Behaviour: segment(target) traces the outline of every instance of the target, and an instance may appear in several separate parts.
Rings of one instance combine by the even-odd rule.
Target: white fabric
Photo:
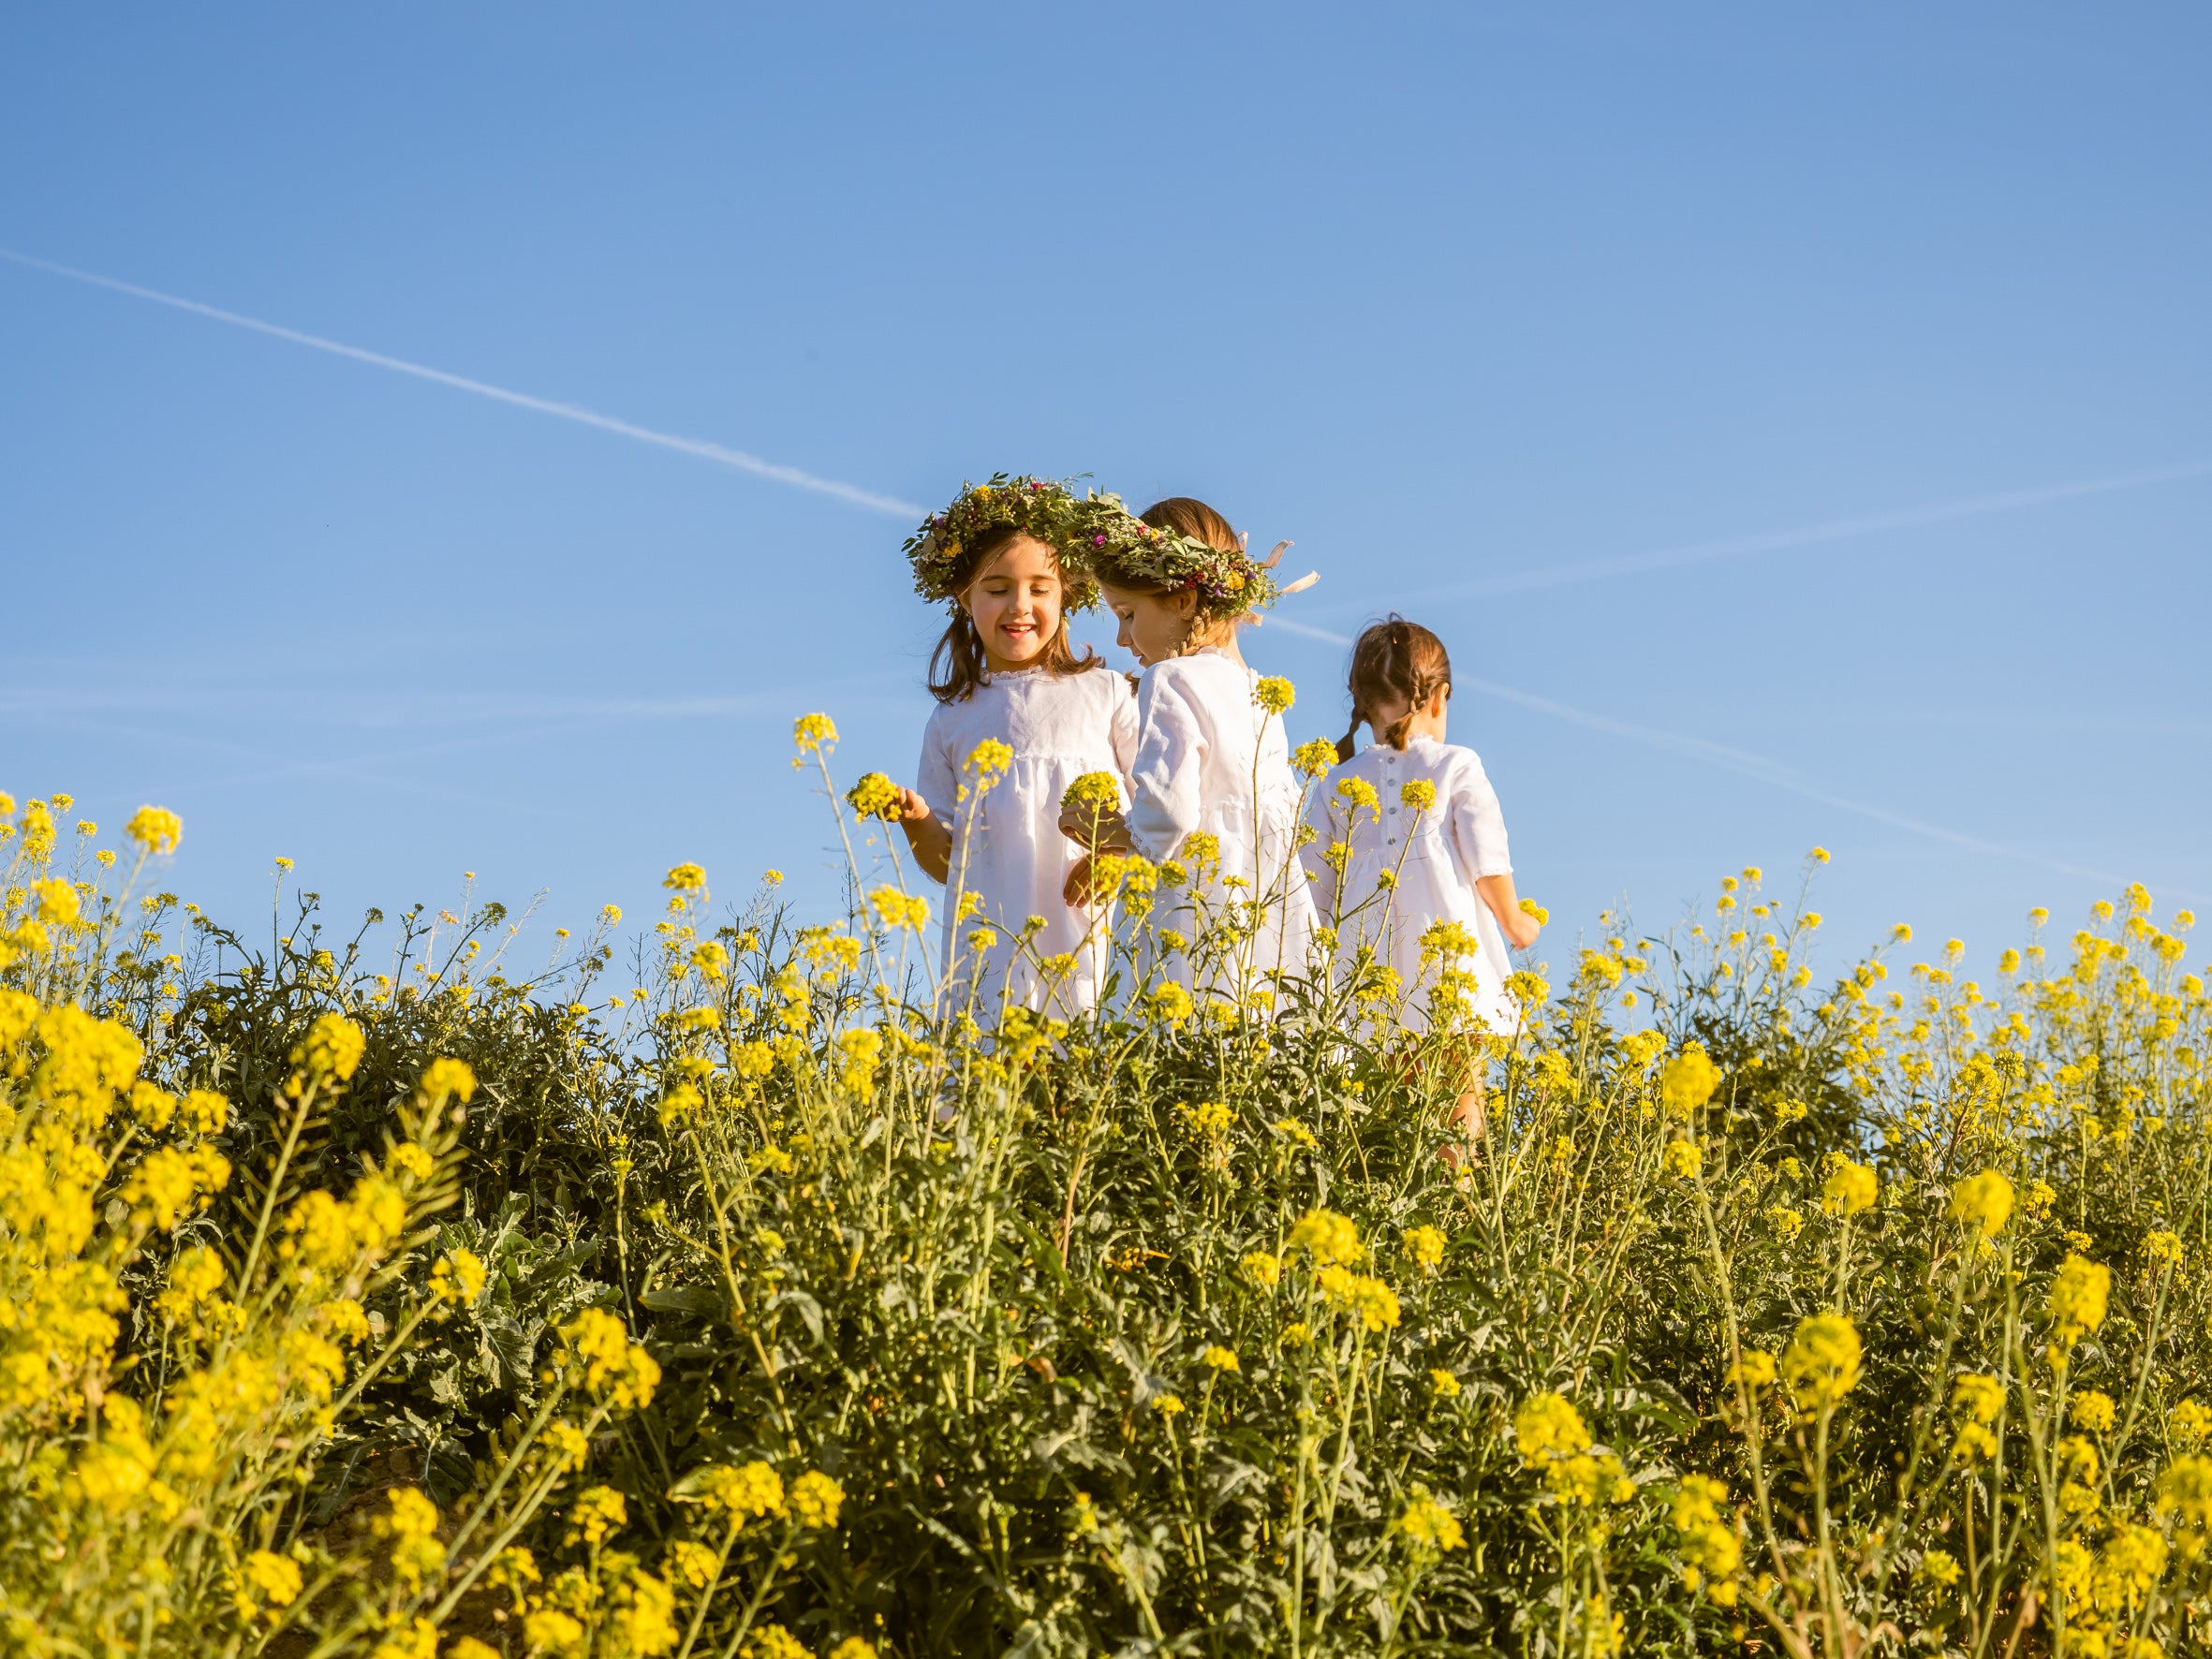
[[[1045,1006],[1036,962],[1063,952],[1077,957],[1077,970],[1050,993],[1052,1011],[1065,1016],[1095,1004],[1107,958],[1105,915],[1071,908],[1062,895],[1065,876],[1081,853],[1056,828],[1064,792],[1076,778],[1087,772],[1108,771],[1125,790],[1136,745],[1136,703],[1126,677],[1103,668],[1061,675],[1040,668],[993,675],[966,700],[938,705],[925,727],[916,789],[953,837],[941,936],[955,994],[965,999],[969,974],[977,965],[966,941],[980,920],[987,920],[1001,935],[983,961],[978,1009],[995,1012],[1002,988],[1031,1008]],[[959,800],[965,763],[979,744],[992,738],[1010,745],[1014,756],[1007,773],[980,797]],[[980,916],[954,924],[963,890],[981,901]],[[1029,917],[1043,917],[1044,927],[1025,948],[1018,936]]]
[[[1219,870],[1204,886],[1160,889],[1152,923],[1193,937],[1207,911],[1218,917],[1226,901],[1264,898],[1267,916],[1257,936],[1243,948],[1242,976],[1306,970],[1314,908],[1294,848],[1301,790],[1291,771],[1282,719],[1256,702],[1257,673],[1216,648],[1152,664],[1143,673],[1137,694],[1139,729],[1128,823],[1134,849],[1155,863],[1179,856],[1190,835],[1203,831],[1218,838]],[[1187,989],[1194,983],[1190,961],[1177,953],[1159,965]],[[1246,885],[1226,888],[1223,879],[1234,876]]]
[[[1318,787],[1305,817],[1319,834],[1303,851],[1322,925],[1338,925],[1340,966],[1364,943],[1397,974],[1409,1024],[1423,1025],[1437,970],[1432,964],[1422,981],[1421,934],[1439,919],[1460,923],[1480,944],[1475,959],[1453,964],[1479,976],[1480,985],[1467,999],[1469,1010],[1497,1032],[1511,1031],[1519,1024],[1519,1006],[1505,984],[1512,970],[1502,931],[1475,888],[1479,878],[1512,874],[1506,829],[1497,797],[1474,751],[1425,738],[1413,738],[1402,753],[1378,741],[1333,770]],[[1335,788],[1350,777],[1364,780],[1379,799],[1379,821],[1364,807],[1353,810]],[[1418,779],[1434,784],[1436,804],[1418,814],[1401,800],[1402,786]],[[1341,886],[1321,855],[1331,841],[1348,840],[1351,850]],[[1399,876],[1394,891],[1381,893],[1378,877],[1394,869]]]

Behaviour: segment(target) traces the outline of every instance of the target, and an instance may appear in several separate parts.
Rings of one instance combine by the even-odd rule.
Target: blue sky
[[[2204,701],[2212,477],[2212,103],[2201,95],[2212,15],[2190,6],[1583,7],[616,7],[11,9],[0,29],[0,247],[920,504],[995,469],[1089,475],[1134,501],[1196,492],[1324,579],[1246,642],[1250,658],[1298,682],[1294,737],[1342,729],[1342,634],[1394,605],[1444,635],[1461,676],[1453,735],[1481,750],[1505,801],[1522,888],[1554,908],[1553,960],[1610,903],[1656,928],[1746,862],[1787,872],[1818,842],[1834,957],[1901,918],[1994,956],[2039,902],[2068,924],[2127,878],[2171,903],[2212,901],[2212,713]],[[288,854],[338,915],[479,890],[574,923],[606,901],[647,906],[668,864],[696,858],[731,899],[774,864],[810,904],[834,898],[827,820],[787,762],[791,716],[827,709],[846,732],[839,771],[911,772],[936,618],[908,594],[894,513],[0,259],[0,546],[11,611],[0,707],[0,788],[71,792],[103,822],[159,800],[187,825],[168,883],[229,918],[266,914],[271,857]]]

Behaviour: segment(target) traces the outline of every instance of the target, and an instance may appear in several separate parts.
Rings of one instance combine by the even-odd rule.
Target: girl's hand
[[[1091,909],[1096,902],[1093,878],[1094,863],[1090,854],[1085,853],[1069,868],[1063,884],[1063,898],[1072,909]]]
[[[1117,808],[1092,809],[1079,804],[1062,808],[1057,826],[1066,837],[1087,851],[1128,851],[1130,844],[1126,820]]]
[[[914,789],[902,787],[899,791],[897,821],[920,867],[933,879],[943,883],[949,876],[952,848],[951,832],[942,820],[936,819],[924,799]]]
[[[1516,909],[1499,918],[1502,932],[1511,947],[1517,950],[1527,949],[1535,944],[1541,931],[1541,924],[1533,917]]]

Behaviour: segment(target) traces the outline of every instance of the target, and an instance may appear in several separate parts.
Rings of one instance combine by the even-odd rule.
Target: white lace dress
[[[1377,741],[1332,771],[1318,787],[1305,815],[1319,834],[1301,853],[1314,877],[1313,891],[1321,924],[1339,926],[1338,966],[1345,967],[1363,942],[1397,973],[1409,1025],[1425,1026],[1427,993],[1436,986],[1437,965],[1423,966],[1420,935],[1438,920],[1456,921],[1479,942],[1474,956],[1453,964],[1479,977],[1467,1006],[1495,1032],[1517,1027],[1521,1010],[1505,984],[1512,969],[1503,933],[1475,888],[1478,879],[1512,873],[1506,829],[1497,799],[1473,750],[1417,737],[1401,752]],[[1364,779],[1379,798],[1379,820],[1364,807],[1352,810],[1335,789],[1347,778]],[[1423,779],[1436,787],[1436,804],[1418,815],[1400,799],[1404,784]],[[1349,840],[1351,853],[1341,883],[1322,856],[1329,843]],[[1394,869],[1399,882],[1394,892],[1380,891],[1379,877]]]
[[[916,788],[952,836],[951,865],[942,909],[940,964],[951,964],[944,982],[956,1003],[965,1001],[979,968],[977,1010],[985,1019],[995,1014],[1004,991],[1017,1003],[1067,1016],[1095,1004],[1108,956],[1104,914],[1072,909],[1065,901],[1062,883],[1080,852],[1057,829],[1063,793],[1077,777],[1088,772],[1110,772],[1126,789],[1138,731],[1135,699],[1125,677],[1102,667],[1064,675],[1040,668],[994,674],[966,700],[938,705],[926,724]],[[967,758],[987,739],[1007,743],[1014,756],[1007,773],[985,792],[960,800]],[[1076,958],[1074,969],[1046,988],[1038,964],[1060,954]],[[987,921],[1000,937],[979,960],[966,942],[980,921]],[[981,910],[966,921],[955,922],[963,891],[976,895]],[[1042,917],[1043,928],[1025,947],[1019,935],[1029,917]]]
[[[1312,940],[1313,904],[1295,848],[1300,790],[1292,772],[1281,718],[1258,706],[1256,672],[1215,648],[1208,648],[1148,667],[1136,693],[1139,730],[1128,822],[1133,846],[1154,863],[1186,855],[1190,835],[1208,832],[1219,842],[1219,867],[1204,883],[1160,890],[1151,924],[1193,938],[1226,903],[1261,897],[1267,908],[1257,936],[1239,947],[1234,963],[1206,971],[1202,982],[1224,991],[1253,988],[1266,973],[1304,974]],[[1187,989],[1199,981],[1187,954],[1170,952],[1158,965]]]

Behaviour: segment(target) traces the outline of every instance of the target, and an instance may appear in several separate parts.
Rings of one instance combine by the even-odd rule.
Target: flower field
[[[666,912],[625,959],[614,917],[549,942],[494,905],[332,926],[304,896],[265,933],[235,931],[155,886],[182,826],[150,808],[118,839],[72,822],[66,795],[7,802],[0,965],[0,1648],[9,1654],[600,1656],[1360,1654],[2186,1655],[2212,1645],[2211,1002],[2185,959],[2189,923],[2134,888],[2046,942],[2042,913],[1990,981],[1969,980],[1960,944],[1917,952],[1906,929],[1861,962],[1815,974],[1810,878],[1727,877],[1700,923],[1647,937],[1608,918],[1516,978],[1527,1020],[1513,1035],[1408,1031],[1384,977],[1290,976],[1226,996],[1151,984],[1131,952],[1109,1009],[1066,1023],[929,986],[925,893],[889,862],[879,783],[833,779],[833,727],[810,715],[798,732],[853,853],[857,913],[838,927],[795,927],[773,883],[717,904],[699,865],[670,872]],[[1101,859],[1131,918],[1187,874]],[[1253,921],[1231,904],[1189,949],[1231,963]],[[1468,1147],[1448,1120],[1479,1077],[1486,1132]]]

